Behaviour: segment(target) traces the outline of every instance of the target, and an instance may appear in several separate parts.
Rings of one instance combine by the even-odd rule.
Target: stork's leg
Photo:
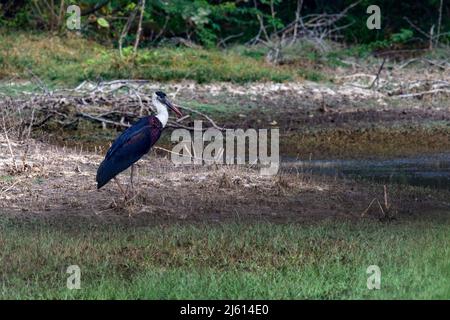
[[[123,194],[126,202],[127,197],[127,193],[123,188],[119,181],[115,176],[114,179],[114,180],[117,184],[119,188],[121,193],[122,193],[122,196]]]
[[[140,179],[139,178],[139,168],[140,167],[136,166],[135,165],[133,174],[134,176],[134,181],[135,179],[134,183],[136,188],[140,187],[139,186]]]
[[[126,188],[126,194],[131,196],[128,197],[128,198],[132,198],[133,196],[133,186],[134,168],[134,163],[130,168],[130,181]],[[131,195],[129,194],[131,193]]]
[[[135,164],[131,165],[130,178],[130,182],[131,194],[133,197],[134,191],[133,179],[134,173],[134,165]]]

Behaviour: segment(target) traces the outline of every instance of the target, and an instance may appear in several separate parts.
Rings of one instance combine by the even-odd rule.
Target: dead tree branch
[[[153,112],[152,95],[154,90],[146,80],[116,80],[108,82],[94,83],[87,81],[73,89],[63,89],[46,92],[42,94],[32,94],[0,100],[0,110],[10,110],[21,115],[20,124],[14,123],[22,128],[18,131],[24,132],[26,136],[30,136],[32,128],[44,127],[53,123],[64,126],[75,126],[82,120],[98,123],[105,127],[127,128],[138,119]],[[217,124],[215,120],[203,112],[184,106],[179,106],[187,115],[177,121],[170,120],[168,126],[172,128],[179,128],[194,130],[193,121],[199,119],[211,124],[203,129],[214,128],[218,130],[226,130]],[[3,130],[7,130],[9,122],[5,120]]]
[[[254,1],[254,6],[256,13],[256,17],[259,23],[260,27],[257,35],[251,40],[247,44],[253,45],[258,44],[262,44],[268,47],[269,51],[266,58],[268,62],[274,63],[278,63],[281,58],[283,49],[294,44],[299,40],[307,40],[317,45],[320,50],[326,51],[328,47],[325,41],[328,38],[337,38],[340,31],[349,27],[352,23],[344,25],[338,25],[338,22],[346,16],[347,12],[361,2],[360,0],[353,3],[337,14],[330,14],[326,13],[320,14],[311,14],[301,17],[301,11],[303,4],[303,0],[297,0],[297,7],[294,20],[278,30],[273,23],[275,19],[275,11],[273,1],[270,1],[270,13],[272,23],[269,28],[265,25],[264,17],[261,15],[256,1]],[[270,28],[272,33],[267,32]]]
[[[140,0],[139,5],[140,10],[140,14],[137,31],[136,33],[136,37],[134,45],[133,58],[136,56],[139,43],[142,30],[142,24],[145,8],[145,0]]]
[[[119,52],[121,57],[123,58],[123,42],[125,38],[128,34],[130,28],[132,24],[136,17],[137,11],[139,10],[139,6],[137,6],[130,14],[124,27],[119,38]]]

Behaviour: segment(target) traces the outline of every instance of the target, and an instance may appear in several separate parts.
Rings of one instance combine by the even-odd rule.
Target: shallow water
[[[450,190],[450,152],[440,154],[412,157],[372,160],[321,160],[301,161],[290,158],[283,158],[282,168],[285,170],[297,170],[300,172],[312,172],[310,173],[353,178],[360,178],[372,181],[390,183],[396,183]]]

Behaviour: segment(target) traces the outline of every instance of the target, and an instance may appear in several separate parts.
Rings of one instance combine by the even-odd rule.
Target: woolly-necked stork
[[[123,194],[127,197],[126,193],[121,186],[119,182],[114,177],[131,166],[131,177],[130,175],[131,188],[133,181],[133,164],[150,151],[151,147],[157,142],[168,120],[168,108],[181,118],[182,114],[178,108],[170,102],[164,92],[159,91],[152,94],[152,101],[157,111],[156,115],[147,116],[140,119],[133,125],[124,131],[113,143],[109,149],[103,161],[98,168],[96,178],[98,190],[99,189],[114,178]]]

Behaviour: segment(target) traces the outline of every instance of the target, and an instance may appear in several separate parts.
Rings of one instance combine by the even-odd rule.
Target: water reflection
[[[442,189],[450,189],[450,153],[414,157],[377,160],[322,160],[300,161],[293,159],[283,159],[282,170],[297,170],[301,172],[311,172],[317,174],[321,174],[343,176],[353,178],[362,178],[379,182],[409,184],[409,185],[424,186]]]

